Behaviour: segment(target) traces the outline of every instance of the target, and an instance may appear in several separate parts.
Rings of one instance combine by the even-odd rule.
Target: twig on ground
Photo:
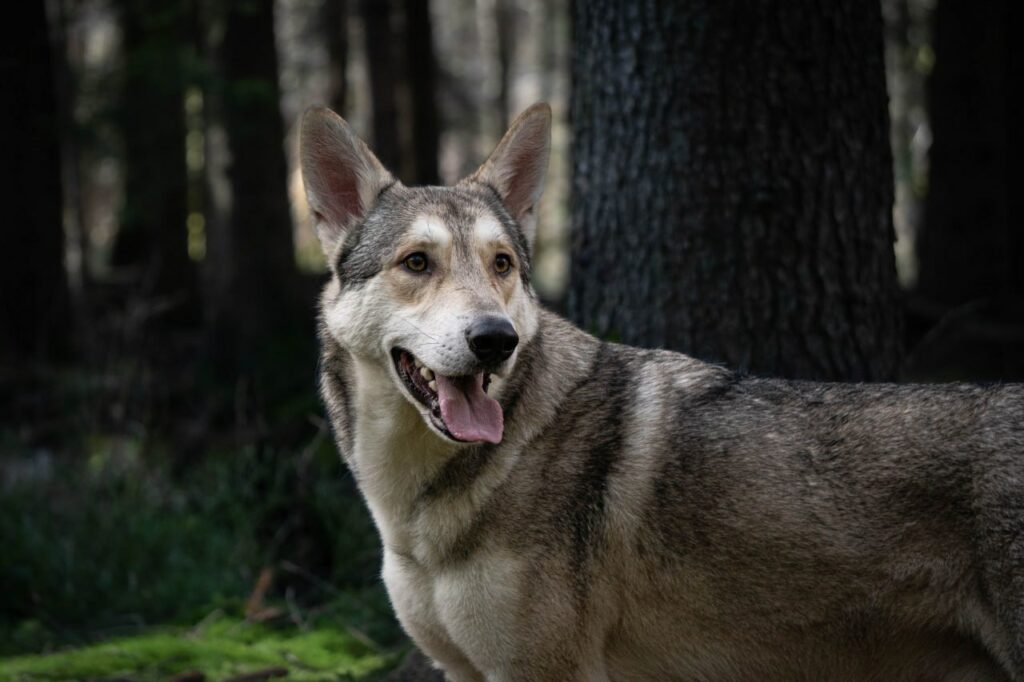
[[[260,682],[271,678],[286,677],[290,674],[286,667],[271,667],[226,678],[224,682]]]

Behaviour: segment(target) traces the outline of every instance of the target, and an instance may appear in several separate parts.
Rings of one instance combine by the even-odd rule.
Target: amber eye
[[[421,273],[426,271],[428,266],[428,260],[426,255],[421,252],[415,252],[406,257],[402,262],[406,269],[414,273]]]
[[[503,275],[508,273],[512,267],[512,263],[510,257],[505,254],[498,254],[496,257],[494,266],[497,273]]]

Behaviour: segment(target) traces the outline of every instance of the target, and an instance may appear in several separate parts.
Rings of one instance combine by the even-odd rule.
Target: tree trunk
[[[975,3],[964,0],[939,0],[935,18],[935,68],[929,84],[929,105],[934,141],[930,151],[930,176],[924,229],[919,242],[920,272],[917,291],[942,306],[954,306],[981,299],[999,298],[1008,301],[1024,300],[1024,245],[1020,213],[1013,210],[1019,194],[1010,180],[1020,136],[1011,133],[1020,120],[1010,108],[1019,105],[1021,82],[1011,74],[1010,53],[1013,42],[1009,0]]]
[[[437,69],[434,51],[432,23],[429,3],[425,0],[404,0],[406,47],[406,77],[410,92],[414,177],[413,182],[422,185],[436,185],[440,183],[439,164],[440,124],[436,99],[437,82],[436,73]]]
[[[361,0],[361,13],[363,24],[372,104],[373,150],[384,166],[404,179],[408,179],[407,173],[403,173],[399,109],[396,95],[401,78],[396,65],[394,46],[402,39],[395,33],[392,0]]]
[[[635,5],[605,0],[575,2],[572,115],[574,128],[573,253],[568,310],[577,323],[601,336],[644,346],[672,348],[753,373],[830,380],[877,380],[894,378],[900,356],[900,319],[893,249],[891,166],[880,10],[877,3],[824,3],[776,0],[652,1]]]
[[[191,317],[196,307],[195,290],[195,267],[188,255],[187,210],[188,175],[185,148],[184,80],[182,58],[187,45],[188,7],[184,0],[120,0],[119,5],[123,39],[124,74],[120,110],[124,147],[124,201],[113,256],[114,265],[131,267],[138,271],[143,293],[169,299],[174,305],[175,316]]]
[[[510,108],[512,71],[514,58],[517,14],[517,8],[512,0],[495,0],[494,12],[498,74],[498,86],[496,94],[496,107],[498,114],[499,130],[503,133],[508,127],[510,120]]]
[[[89,283],[88,261],[89,247],[84,214],[81,161],[80,136],[74,117],[77,99],[78,81],[72,65],[68,37],[72,4],[65,0],[50,0],[44,4],[50,11],[51,46],[54,61],[55,87],[61,145],[61,160],[65,238],[65,265],[74,313],[79,320],[84,311],[84,291]]]
[[[1007,0],[977,3],[960,0],[939,0],[935,16],[935,68],[928,84],[929,108],[934,141],[930,149],[928,190],[923,228],[918,240],[919,278],[911,302],[918,328],[907,370],[913,375],[975,380],[1024,379],[1024,234],[1020,193],[1012,181],[1013,168],[1020,157],[1021,136],[1016,130],[1020,120],[1021,81],[1014,63],[1013,33],[1015,5]]]
[[[70,309],[67,279],[64,267],[64,239],[62,222],[61,151],[52,57],[45,3],[36,1],[25,6],[22,21],[7,20],[0,45],[0,71],[5,92],[0,110],[0,138],[4,152],[3,174],[5,237],[0,254],[0,358],[11,361],[11,369],[24,361],[46,361],[60,358],[69,348]]]
[[[348,83],[347,78],[348,50],[348,0],[325,0],[322,9],[322,21],[328,57],[328,100],[331,108],[340,115],[345,116],[346,99]]]
[[[231,205],[225,233],[212,241],[216,248],[210,267],[215,269],[216,288],[213,315],[214,329],[220,338],[217,345],[233,359],[247,365],[279,331],[292,331],[282,322],[296,319],[296,300],[301,287],[294,257],[292,225],[287,189],[287,169],[284,151],[284,129],[279,106],[278,62],[274,36],[273,0],[228,3],[223,48],[221,54],[226,85],[222,105],[230,159],[228,171]]]

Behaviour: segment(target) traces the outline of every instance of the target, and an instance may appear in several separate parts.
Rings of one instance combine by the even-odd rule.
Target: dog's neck
[[[453,545],[494,491],[508,476],[531,440],[550,422],[562,397],[570,388],[552,379],[566,373],[546,371],[545,366],[561,365],[583,377],[598,342],[551,314],[547,323],[522,349],[510,375],[493,389],[505,412],[505,433],[501,444],[460,446],[446,441],[430,430],[415,407],[403,396],[386,368],[376,361],[358,358],[335,346],[325,345],[325,371],[343,372],[344,396],[334,395],[329,381],[324,383],[329,405],[346,399],[348,415],[338,441],[367,502],[386,548],[429,564]],[[344,362],[331,362],[339,354],[344,355]]]
[[[351,368],[353,424],[351,430],[351,451],[347,453],[361,490],[368,504],[385,546],[403,552],[410,552],[413,538],[409,522],[414,514],[415,501],[444,464],[458,454],[459,446],[446,442],[431,432],[416,409],[399,391],[388,371],[377,363],[352,356]]]

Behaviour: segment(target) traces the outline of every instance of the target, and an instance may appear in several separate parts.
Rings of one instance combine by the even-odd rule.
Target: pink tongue
[[[457,439],[471,442],[482,441],[492,443],[500,443],[503,432],[503,415],[501,405],[482,390],[483,372],[473,376],[450,378],[437,374],[436,378],[441,414],[447,428]]]

